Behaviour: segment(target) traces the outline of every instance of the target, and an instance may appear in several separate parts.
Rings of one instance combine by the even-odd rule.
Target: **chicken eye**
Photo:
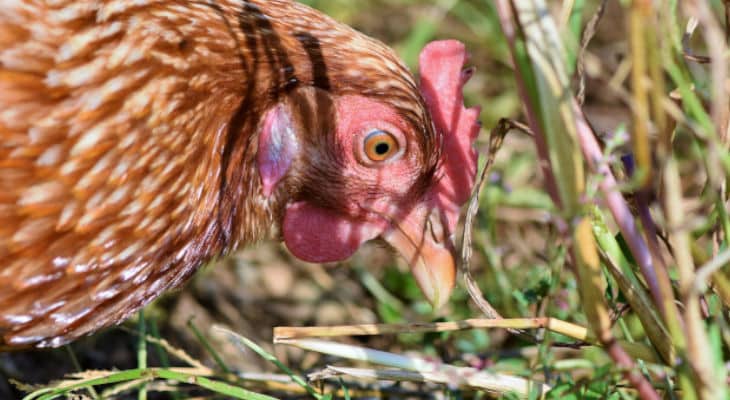
[[[375,130],[367,135],[364,141],[364,152],[368,159],[375,162],[385,161],[390,158],[398,152],[399,148],[398,142],[394,136],[388,132],[381,130]]]

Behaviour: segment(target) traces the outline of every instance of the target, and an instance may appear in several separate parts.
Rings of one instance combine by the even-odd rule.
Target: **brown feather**
[[[263,199],[254,164],[255,134],[262,113],[297,87],[315,86],[337,95],[355,93],[387,101],[424,134],[423,153],[436,156],[437,141],[412,76],[387,47],[300,4],[284,0],[238,1],[55,1],[28,0],[0,6],[0,260],[0,347],[57,346],[105,326],[120,322],[165,290],[185,282],[200,265],[212,257],[266,236],[280,218],[282,195]]]

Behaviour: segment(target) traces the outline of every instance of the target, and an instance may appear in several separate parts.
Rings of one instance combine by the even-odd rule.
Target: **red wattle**
[[[365,242],[374,238],[382,233],[387,227],[387,223],[354,221],[336,212],[315,206],[307,202],[301,201],[287,205],[283,225],[283,231],[284,241],[287,247],[296,257],[309,262],[331,262],[343,260],[349,257]]]

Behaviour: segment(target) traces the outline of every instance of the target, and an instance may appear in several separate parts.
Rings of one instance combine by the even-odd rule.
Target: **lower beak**
[[[446,303],[454,286],[456,271],[456,265],[453,245],[443,224],[441,213],[436,209],[429,209],[424,205],[415,207],[406,218],[400,220],[392,227],[382,234],[382,238],[397,250],[408,262],[412,272],[423,294],[436,310]]]

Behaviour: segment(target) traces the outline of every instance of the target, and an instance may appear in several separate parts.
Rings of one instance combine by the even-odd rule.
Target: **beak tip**
[[[456,258],[452,243],[448,238],[448,234],[440,222],[443,218],[437,213],[431,212],[426,208],[418,208],[397,226],[385,232],[382,237],[397,250],[409,263],[414,277],[424,296],[433,307],[434,311],[439,309],[447,303],[455,283],[456,267]]]
[[[419,282],[423,293],[427,300],[432,306],[434,311],[441,309],[448,301],[454,285],[454,280],[453,276],[442,277],[443,278],[437,281],[425,282]]]
[[[431,305],[433,309],[434,312],[440,310],[448,301],[449,296],[441,296],[431,299],[427,299]]]

